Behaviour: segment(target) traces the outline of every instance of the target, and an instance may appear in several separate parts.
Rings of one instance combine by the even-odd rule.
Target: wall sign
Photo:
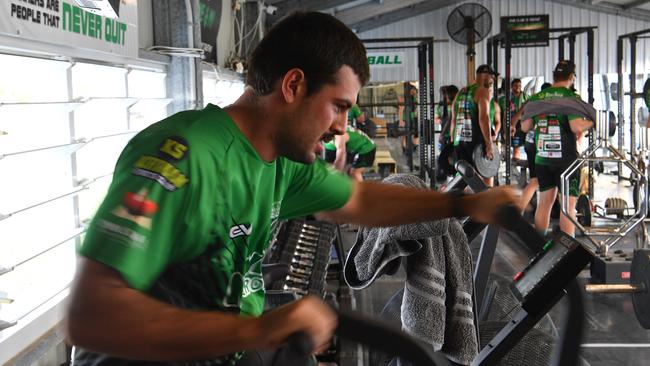
[[[84,10],[76,5],[73,1],[57,0],[9,0],[0,2],[0,32],[15,36],[69,46],[92,49],[138,58],[137,6],[135,2],[121,5],[119,18],[115,19],[104,17]]]
[[[370,67],[402,67],[405,60],[405,52],[397,51],[399,52],[383,52],[379,53],[375,52],[371,53],[367,53],[368,63]]]
[[[511,47],[515,48],[528,47],[540,47],[549,45],[549,15],[535,15],[515,16],[501,17],[501,34],[507,31],[511,31]],[[502,47],[506,46],[502,43]]]

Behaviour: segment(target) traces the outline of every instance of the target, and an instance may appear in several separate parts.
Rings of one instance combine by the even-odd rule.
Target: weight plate
[[[644,127],[648,127],[647,124],[649,112],[647,108],[645,106],[641,106],[637,111],[637,122],[640,126]]]
[[[608,115],[609,119],[609,132],[608,130],[609,137],[613,137],[616,134],[617,126],[616,116],[614,112],[613,111],[609,111]]]
[[[473,158],[475,163],[476,169],[479,174],[484,177],[493,177],[497,175],[500,163],[500,153],[498,148],[496,144],[492,142],[492,148],[494,156],[491,160],[486,158],[484,152],[484,148],[482,144],[476,146],[473,152]]]
[[[617,101],[618,101],[618,83],[611,83],[610,86],[610,95],[612,100]]]
[[[591,208],[591,204],[588,195],[579,195],[576,205],[576,214],[578,222],[582,225],[586,227],[591,226],[592,216]]]
[[[632,293],[632,300],[636,317],[642,327],[646,329],[650,329],[650,292],[648,291],[650,288],[650,249],[635,249],[631,267],[631,271],[630,284],[645,287],[645,291]]]

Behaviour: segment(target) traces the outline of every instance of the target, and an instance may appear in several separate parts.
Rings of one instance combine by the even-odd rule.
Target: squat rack
[[[565,43],[568,42],[569,46],[569,60],[575,62],[575,46],[576,36],[583,34],[587,34],[588,90],[588,103],[593,105],[594,99],[593,83],[594,67],[594,31],[598,27],[570,27],[566,28],[553,28],[542,31],[550,33],[564,33],[556,37],[549,38],[558,41],[558,55],[560,60],[565,59]],[[512,37],[518,32],[506,31],[491,37],[487,39],[487,63],[491,65],[496,72],[498,70],[499,46],[504,46],[505,52],[505,77],[503,81],[505,96],[505,106],[510,105],[511,101],[510,89],[509,87],[511,79]],[[512,160],[510,156],[511,152],[511,138],[509,133],[506,133],[505,149],[506,173],[505,178],[506,184],[510,184],[511,168]],[[593,198],[593,163],[589,162],[589,195]],[[510,113],[504,113],[505,117],[504,124],[505,131],[510,131],[511,121]],[[589,145],[593,144],[594,140],[594,134],[589,132]],[[496,95],[497,84],[496,81],[494,86]]]
[[[419,152],[420,162],[419,177],[426,181],[428,173],[431,188],[437,187],[436,176],[437,151],[435,141],[435,130],[433,123],[435,94],[434,79],[434,44],[448,42],[448,40],[438,40],[433,37],[400,37],[398,38],[384,38],[362,39],[363,44],[376,43],[409,43],[418,42],[418,45],[408,45],[366,46],[366,50],[376,50],[417,49],[417,59],[419,83],[419,95],[417,104],[410,96],[410,89],[408,83],[404,83],[404,96],[406,140],[406,150],[407,164],[410,171],[414,171],[413,156],[413,135],[414,123],[411,113],[419,105],[419,113],[418,128],[420,140],[420,147]],[[367,104],[363,106],[372,106]]]
[[[650,33],[650,29],[644,29],[636,32],[620,35],[617,41],[617,63],[618,83],[617,87],[618,95],[618,150],[622,151],[624,144],[624,105],[623,100],[624,94],[623,90],[624,44],[625,39],[630,42],[629,56],[630,64],[630,73],[629,77],[630,83],[630,89],[629,93],[630,99],[630,154],[633,159],[636,155],[637,151],[636,146],[636,101],[637,97],[636,88],[636,44],[638,39],[649,37],[643,35]],[[622,175],[622,163],[618,163],[618,174],[619,180],[624,178]],[[630,180],[635,179],[631,173]]]

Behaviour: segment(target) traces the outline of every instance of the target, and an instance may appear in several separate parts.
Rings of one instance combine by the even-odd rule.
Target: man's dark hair
[[[551,83],[547,82],[546,82],[541,85],[541,89],[539,90],[545,90],[547,88],[551,87],[552,85]]]
[[[512,80],[511,83],[511,87],[515,85],[514,84],[518,82],[521,83],[522,83],[522,80],[518,78],[516,78]]]
[[[317,91],[326,84],[336,82],[335,75],[342,66],[346,65],[352,68],[362,86],[366,84],[369,78],[369,69],[365,47],[355,34],[343,23],[331,15],[317,12],[299,12],[292,13],[277,23],[267,34],[255,48],[249,58],[249,66],[246,81],[259,95],[269,94],[273,89],[275,82],[286,74],[290,69],[295,68],[301,69],[304,73],[307,84],[307,93],[311,94]]]
[[[456,86],[452,84],[447,86],[446,91],[448,95],[450,100],[453,100],[457,94],[459,90]]]
[[[557,82],[569,80],[571,75],[575,75],[576,69],[576,65],[572,61],[568,60],[560,60],[556,66],[553,72],[553,78],[554,82]]]

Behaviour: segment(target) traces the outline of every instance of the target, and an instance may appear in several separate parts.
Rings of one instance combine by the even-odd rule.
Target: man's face
[[[520,82],[514,82],[512,86],[512,93],[515,95],[519,95],[522,91],[522,83]]]
[[[332,84],[326,84],[318,91],[309,95],[296,100],[297,103],[285,120],[276,136],[276,144],[280,155],[297,162],[306,163],[312,163],[322,152],[323,148],[320,142],[332,140],[335,135],[342,135],[345,131],[345,126],[347,122],[347,112],[353,104],[361,87],[358,77],[349,66],[344,65],[336,74],[336,82]]]
[[[481,73],[477,74],[477,83],[486,88],[491,88],[494,83],[494,75],[487,73]]]

